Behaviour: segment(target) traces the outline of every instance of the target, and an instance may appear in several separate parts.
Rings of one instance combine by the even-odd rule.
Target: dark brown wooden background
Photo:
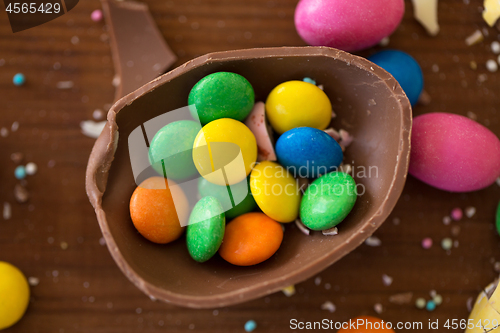
[[[375,248],[364,245],[319,275],[323,279],[319,287],[310,279],[296,286],[297,294],[290,298],[280,293],[240,305],[216,310],[191,310],[152,301],[132,285],[116,267],[105,246],[100,245],[101,232],[84,190],[84,172],[93,140],[80,134],[79,122],[91,118],[94,110],[108,108],[114,97],[112,59],[104,25],[90,20],[90,13],[101,5],[98,0],[82,0],[71,12],[47,24],[16,34],[11,32],[5,11],[0,13],[0,58],[6,61],[0,68],[0,126],[9,128],[14,121],[19,122],[19,130],[0,140],[0,207],[6,201],[12,204],[12,218],[6,221],[0,218],[0,259],[17,265],[26,275],[40,278],[40,284],[32,289],[32,299],[25,317],[7,332],[124,332],[159,331],[242,332],[244,323],[251,318],[257,321],[257,332],[289,332],[289,319],[311,321],[326,318],[342,321],[361,314],[375,315],[373,305],[380,302],[384,308],[381,318],[392,321],[423,321],[439,319],[441,327],[446,319],[467,318],[466,302],[496,277],[493,263],[500,259],[500,238],[494,230],[494,212],[500,197],[500,187],[496,185],[476,193],[452,194],[436,190],[410,177],[400,200],[390,218],[376,233],[383,245]],[[490,74],[485,67],[486,60],[497,58],[489,49],[490,42],[499,38],[499,32],[481,21],[481,0],[441,0],[439,4],[440,35],[430,38],[414,19],[410,1],[406,1],[407,8],[403,23],[390,39],[390,47],[407,51],[419,61],[424,71],[425,87],[432,99],[429,105],[415,107],[414,114],[441,111],[462,114],[475,113],[479,121],[500,136],[499,88],[500,72]],[[208,52],[253,47],[304,45],[294,30],[293,17],[296,0],[147,0],[153,15],[167,41],[179,57],[176,65]],[[31,198],[27,204],[16,204],[13,194],[15,164],[9,159],[13,152],[24,152],[26,161],[35,161],[40,171],[27,179]],[[432,288],[444,296],[444,303],[432,313],[416,309],[413,303],[416,297],[427,297]],[[441,219],[455,207],[477,207],[476,216],[445,226]],[[484,29],[489,33],[483,43],[468,48],[463,40],[477,29]],[[411,304],[400,306],[388,302],[389,295],[409,291],[415,293]],[[443,237],[451,237],[460,244],[448,254],[438,245]],[[23,87],[13,87],[12,78],[17,71],[26,74],[27,82]],[[436,242],[431,250],[423,250],[419,242],[428,235]],[[335,314],[320,310],[321,303],[331,300],[337,307]],[[75,85],[71,90],[60,90],[55,86],[58,81],[73,81]],[[392,276],[395,280],[389,288],[382,283],[382,273]],[[452,236],[452,225],[461,227],[459,236]],[[488,79],[481,83],[477,77],[485,73]],[[470,69],[471,60],[478,64],[477,70]],[[61,241],[70,245],[65,251],[60,247]],[[76,44],[70,42],[75,35],[80,41]]]

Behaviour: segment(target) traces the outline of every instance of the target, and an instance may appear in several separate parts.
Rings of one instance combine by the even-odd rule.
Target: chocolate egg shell
[[[193,60],[151,82],[116,102],[109,111],[107,124],[92,150],[87,169],[86,188],[110,252],[120,269],[135,285],[151,297],[168,302],[193,308],[211,308],[240,303],[278,291],[285,287],[302,281],[318,273],[357,247],[382,224],[392,210],[400,195],[406,179],[409,156],[411,117],[411,108],[408,100],[395,79],[385,71],[366,60],[335,49],[319,47],[283,47],[232,51],[209,54]],[[288,226],[280,251],[272,259],[253,267],[239,267],[228,264],[216,256],[201,266],[190,258],[184,242],[179,241],[163,246],[152,244],[139,235],[131,225],[127,204],[135,187],[129,156],[128,137],[133,130],[145,122],[167,111],[185,107],[188,94],[193,85],[206,75],[218,71],[230,71],[244,76],[254,87],[256,100],[264,100],[274,87],[285,81],[313,77],[324,84],[325,93],[333,97],[332,105],[337,117],[332,126],[347,128],[356,139],[345,152],[345,162],[353,164],[356,183],[364,186],[365,190],[356,207],[342,223],[339,235],[328,237],[316,232],[307,237],[292,225]],[[356,177],[359,168],[372,166],[372,177]],[[368,102],[373,99],[377,105]]]

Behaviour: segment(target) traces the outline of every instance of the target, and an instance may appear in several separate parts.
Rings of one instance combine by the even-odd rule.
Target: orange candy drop
[[[173,241],[180,237],[184,230],[180,223],[186,221],[188,214],[188,201],[182,189],[176,186],[169,189],[166,178],[160,177],[152,177],[147,179],[137,187],[132,196],[130,202],[130,212],[133,224],[140,234],[152,242],[162,244],[168,243]],[[177,205],[174,205],[173,195],[175,198]],[[169,180],[170,184],[175,184],[173,181]]]
[[[283,237],[282,225],[260,212],[252,212],[241,215],[227,224],[223,241],[219,251],[222,258],[232,264],[240,266],[248,266],[260,263],[268,259],[277,251],[281,244]]]

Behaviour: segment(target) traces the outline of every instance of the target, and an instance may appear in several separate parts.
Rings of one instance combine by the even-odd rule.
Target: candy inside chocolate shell
[[[108,123],[96,143],[89,160],[86,183],[87,191],[112,256],[126,276],[144,292],[154,298],[193,308],[211,308],[239,303],[269,294],[310,277],[324,269],[357,247],[383,223],[393,208],[400,195],[406,179],[410,147],[411,111],[409,101],[395,79],[382,69],[364,59],[331,48],[315,47],[285,47],[278,48],[241,50],[209,54],[191,61],[156,79],[116,102],[108,113]],[[153,244],[137,233],[130,219],[128,203],[136,186],[129,158],[128,137],[131,132],[145,122],[168,111],[186,107],[189,91],[204,76],[219,71],[233,72],[244,76],[253,85],[257,101],[263,100],[274,87],[282,82],[310,77],[322,83],[337,116],[332,123],[333,128],[345,128],[355,139],[346,151],[344,162],[352,165],[352,174],[358,186],[359,198],[351,213],[339,227],[339,234],[329,238],[316,231],[307,237],[293,224],[287,225],[282,245],[275,255],[261,264],[248,267],[232,266],[217,256],[202,264],[191,260],[183,238],[166,245]]]

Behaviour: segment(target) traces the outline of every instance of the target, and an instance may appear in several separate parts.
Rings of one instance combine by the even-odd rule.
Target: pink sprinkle
[[[424,249],[428,249],[432,247],[433,241],[432,243],[432,239],[427,237],[422,240],[422,246]]]
[[[456,221],[458,221],[462,219],[463,215],[463,213],[461,209],[457,207],[458,208],[454,208],[451,212],[451,218]]]
[[[98,22],[102,20],[103,16],[103,14],[101,10],[97,9],[98,10],[94,10],[91,14],[91,19],[96,22]]]

